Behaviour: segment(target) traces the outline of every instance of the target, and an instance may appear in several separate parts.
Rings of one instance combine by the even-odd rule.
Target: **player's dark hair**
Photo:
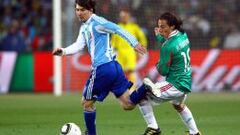
[[[183,28],[182,27],[182,20],[176,17],[176,15],[173,15],[175,14],[168,12],[166,12],[162,14],[159,19],[162,20],[166,20],[168,25],[171,26],[175,26],[175,29],[179,30],[181,32],[185,32]]]
[[[95,8],[96,2],[93,0],[75,0],[75,4],[77,4],[88,10],[91,10],[94,14],[95,12]]]
[[[130,13],[130,9],[128,7],[124,7],[120,9],[120,11],[124,11],[125,12]]]

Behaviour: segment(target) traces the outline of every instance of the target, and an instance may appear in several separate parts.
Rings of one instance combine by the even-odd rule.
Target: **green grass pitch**
[[[65,123],[70,122],[74,122],[80,125],[81,129],[85,130],[82,112],[82,108],[80,104],[81,97],[80,94],[68,95],[60,97],[55,97],[51,95],[39,94],[11,94],[9,95],[0,95],[0,135],[59,135],[60,128]],[[200,129],[203,135],[240,135],[240,93],[194,93],[190,94],[186,102],[191,110]],[[97,129],[99,135],[140,135],[144,130],[146,125],[137,107],[134,111],[125,112],[121,108],[117,100],[113,96],[109,96],[104,103],[97,103]],[[186,129],[179,116],[178,115],[169,103],[165,103],[154,107],[155,114],[159,124],[163,131],[163,135],[184,135]]]

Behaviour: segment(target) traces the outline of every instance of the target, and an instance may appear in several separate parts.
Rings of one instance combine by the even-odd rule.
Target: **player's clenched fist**
[[[155,36],[156,35],[160,34],[159,29],[160,28],[156,27],[154,29]]]
[[[52,53],[54,55],[61,56],[65,55],[65,52],[63,48],[55,48]]]

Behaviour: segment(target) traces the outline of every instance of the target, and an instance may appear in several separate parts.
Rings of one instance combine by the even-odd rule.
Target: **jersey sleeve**
[[[161,49],[160,55],[160,59],[157,64],[156,67],[159,73],[163,76],[167,76],[168,72],[169,72],[169,68],[171,64],[172,58],[172,53],[170,49],[170,48],[165,47]]]
[[[132,47],[136,47],[136,46],[138,43],[137,39],[135,37],[125,30],[121,28],[121,27],[114,23],[106,20],[103,22],[102,20],[101,26],[98,26],[97,29],[102,32],[105,32],[113,34],[117,34],[126,40]]]
[[[83,49],[86,45],[86,43],[83,35],[82,32],[81,28],[80,27],[79,34],[76,41],[72,44],[69,46],[65,48],[64,49],[66,55],[69,55],[74,54],[82,50],[83,50]]]

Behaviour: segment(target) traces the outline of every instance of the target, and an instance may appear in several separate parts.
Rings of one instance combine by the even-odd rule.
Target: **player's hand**
[[[155,36],[159,34],[160,34],[159,29],[160,28],[156,27],[154,29]]]
[[[141,45],[139,44],[134,48],[135,50],[136,51],[142,55],[146,54],[147,52],[146,48],[145,48]]]
[[[55,48],[52,53],[53,55],[62,56],[64,55],[64,50],[61,48]]]

